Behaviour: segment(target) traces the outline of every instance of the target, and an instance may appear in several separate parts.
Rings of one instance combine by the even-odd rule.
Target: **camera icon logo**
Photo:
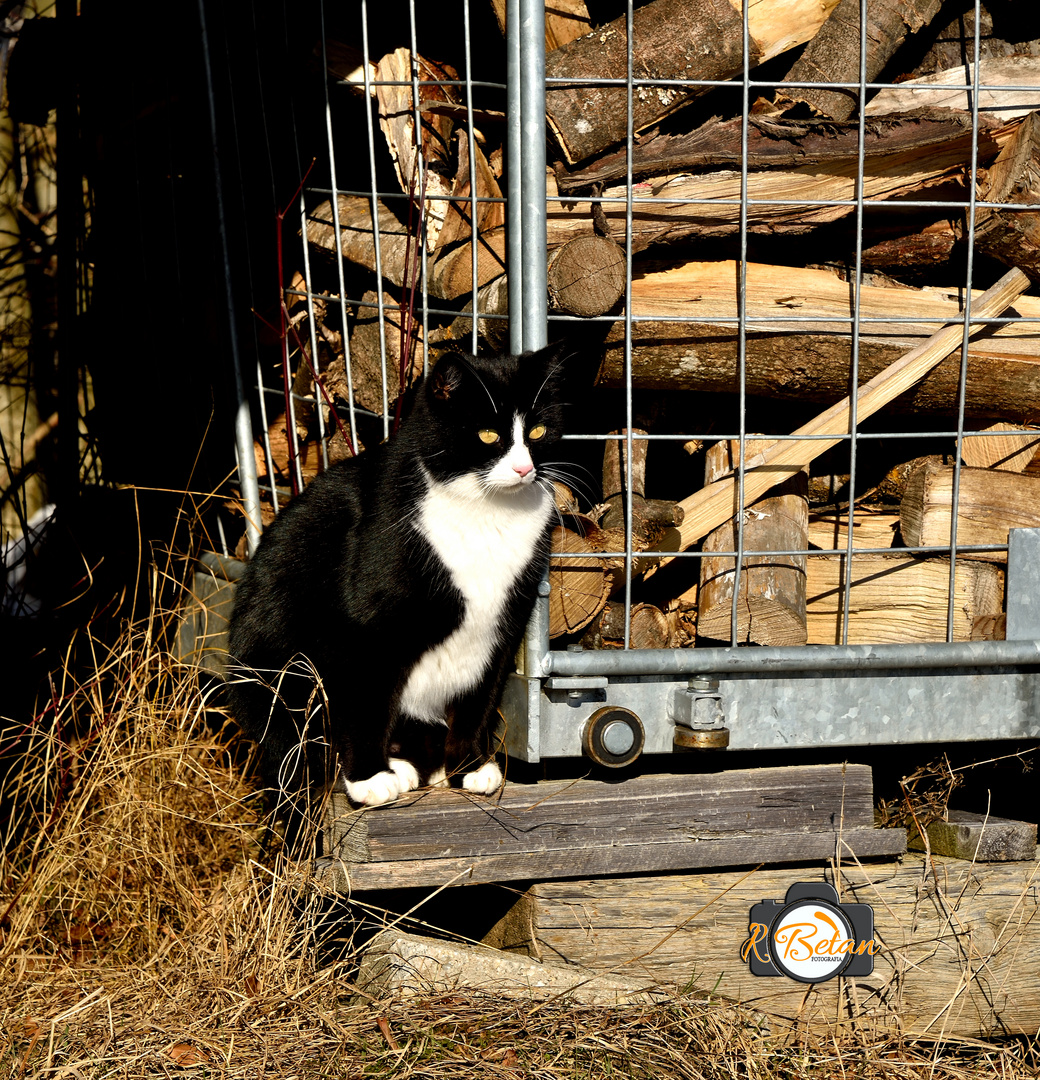
[[[748,963],[752,974],[762,976],[786,976],[802,983],[820,983],[838,976],[859,977],[871,974],[877,946],[874,940],[874,917],[871,905],[839,902],[836,890],[825,882],[799,882],[790,886],[783,901],[768,899],[751,906],[749,922],[749,936],[741,950],[741,958]]]

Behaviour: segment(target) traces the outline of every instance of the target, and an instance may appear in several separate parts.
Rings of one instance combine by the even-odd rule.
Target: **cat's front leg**
[[[470,698],[457,702],[452,712],[445,748],[445,767],[448,781],[460,782],[463,789],[476,794],[493,795],[502,785],[503,775],[493,755],[491,746],[492,720],[498,713],[488,705],[489,698],[477,694]]]

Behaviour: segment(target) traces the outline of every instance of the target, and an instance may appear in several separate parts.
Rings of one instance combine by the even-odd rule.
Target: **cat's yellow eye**
[[[546,427],[543,425],[537,425],[528,431],[528,438],[533,441],[539,440],[545,436],[546,432]]]
[[[493,444],[498,441],[499,435],[494,429],[479,429],[478,435],[482,442],[489,445]]]

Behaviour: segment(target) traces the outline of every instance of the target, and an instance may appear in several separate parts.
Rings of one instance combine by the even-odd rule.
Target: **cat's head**
[[[453,353],[444,355],[427,378],[425,392],[427,410],[436,430],[437,444],[425,463],[435,477],[446,480],[467,474],[476,476],[484,488],[494,490],[520,490],[542,478],[539,471],[563,433],[562,372],[566,352],[557,345],[535,353],[482,357]]]

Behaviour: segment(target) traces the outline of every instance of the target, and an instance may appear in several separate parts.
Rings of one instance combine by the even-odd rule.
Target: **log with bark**
[[[546,94],[548,123],[568,161],[577,162],[627,137],[627,92],[625,86],[596,86],[595,79],[624,79],[628,69],[628,25],[624,15],[547,55],[546,77],[573,82],[550,84]],[[693,6],[684,0],[657,0],[636,9],[631,24],[635,78],[699,80],[726,80],[740,73],[743,66],[743,25],[740,10],[728,0],[713,0]],[[809,40],[818,31],[833,7],[832,0],[762,0],[749,8],[750,62],[753,66]],[[711,87],[638,86],[633,96],[633,128],[638,131],[648,128]]]
[[[858,189],[858,125],[845,125],[836,131],[832,126],[759,121],[748,130],[763,166],[746,177],[747,227],[750,233],[799,235],[854,214]],[[641,169],[652,174],[632,187],[633,249],[683,239],[731,235],[740,228],[743,181],[739,167],[690,174],[687,169],[706,167],[698,162],[739,160],[740,122],[732,121],[722,125],[708,125],[699,136],[666,141]],[[938,195],[964,202],[964,192],[950,183],[964,184],[971,171],[972,149],[971,115],[938,111],[872,122],[866,130],[862,197],[871,202]],[[591,202],[554,202],[550,196],[547,223],[549,244],[556,244],[587,227],[593,211]],[[624,238],[628,188],[623,184],[603,189],[603,215],[615,239]],[[1012,136],[1013,127],[981,121],[978,142],[978,162],[992,161]],[[594,174],[561,177],[561,188],[602,179]],[[605,163],[599,171],[616,173],[620,159]]]
[[[859,93],[855,90],[797,86],[806,83],[859,83],[861,76],[861,51],[863,28],[861,24],[861,0],[841,0],[831,16],[791,68],[777,92],[777,108],[786,108],[796,103],[804,103],[815,112],[840,121],[848,119],[859,107]],[[868,0],[866,7],[864,82],[874,81],[908,36],[926,27],[942,8],[942,0]]]
[[[633,535],[649,543],[662,526],[674,526],[682,521],[682,512],[673,501],[645,498],[647,454],[649,446],[645,430],[633,428],[631,472],[631,499],[628,498],[629,477],[627,428],[609,434],[622,437],[609,439],[605,443],[602,477],[602,499],[607,506],[601,521],[602,528],[608,530],[625,530],[627,507],[631,501]]]
[[[977,249],[1007,265],[1017,266],[1029,274],[1034,281],[1040,281],[1040,113],[1034,111],[1024,118],[1010,142],[1006,144],[989,170],[979,192],[980,201],[1003,204],[1009,208],[979,207],[975,219],[975,241]],[[1015,206],[1032,208],[1015,210]]]
[[[970,111],[939,108],[922,108],[915,111],[872,118],[863,131],[864,168],[869,175],[905,168],[912,161],[920,172],[929,170],[932,160],[953,154],[960,163],[968,165],[972,119]],[[838,168],[841,175],[854,175],[859,151],[859,123],[753,115],[748,116],[746,161],[750,172],[812,166],[821,170]],[[688,133],[652,132],[632,146],[632,177],[644,178],[724,167],[739,168],[743,159],[743,120],[714,117]],[[613,151],[572,170],[557,169],[557,182],[560,192],[569,193],[597,184],[626,179],[628,167],[627,151]],[[979,161],[989,161],[1009,139],[1013,129],[984,113],[979,118]]]
[[[1040,478],[999,470],[963,467],[959,472],[956,542],[958,558],[1006,562],[1006,550],[975,552],[960,551],[961,546],[1007,545],[1010,528],[1040,528]],[[952,501],[955,473],[954,467],[927,464],[912,476],[900,508],[900,529],[907,547],[949,547],[951,541]]]
[[[678,611],[665,611],[648,603],[637,603],[632,605],[629,623],[629,647],[634,649],[651,648],[682,648],[690,642],[690,635],[683,622]],[[590,623],[581,640],[582,647],[595,649],[623,647],[625,635],[625,603],[611,602]]]
[[[806,643],[806,556],[780,553],[776,555],[748,555],[742,560],[737,605],[736,642],[764,645],[794,645]],[[805,551],[808,544],[808,513],[805,472],[800,472],[775,487],[768,495],[749,504],[743,516],[743,546],[746,551]],[[735,559],[729,555],[715,555],[706,553],[736,551],[738,537],[734,519],[709,533],[704,539],[698,596],[697,634],[699,638],[731,642]],[[732,476],[740,461],[739,442],[725,440],[707,449],[704,480],[709,484],[725,476]],[[746,439],[745,450],[750,457],[771,444],[772,440]]]
[[[747,316],[746,389],[749,395],[803,401],[831,401],[847,392],[851,361],[851,286],[832,271],[751,264],[746,267],[746,312]],[[632,285],[632,375],[634,386],[644,389],[736,392],[738,365],[737,263],[691,263],[655,268],[652,263]],[[965,407],[968,415],[1027,419],[1040,414],[1040,322],[1016,321],[997,326],[970,341]],[[949,289],[870,285],[860,287],[859,379],[873,378],[906,351],[926,339],[941,322],[958,318],[958,295]],[[921,413],[956,411],[959,391],[960,348],[919,382],[906,387],[893,408]],[[616,388],[624,385],[624,324],[620,321],[608,332],[597,384]],[[1014,309],[1023,316],[1040,318],[1040,298],[1019,296]],[[973,293],[973,315],[977,315],[978,293]],[[786,314],[806,321],[781,321]],[[914,321],[891,322],[893,316]]]

